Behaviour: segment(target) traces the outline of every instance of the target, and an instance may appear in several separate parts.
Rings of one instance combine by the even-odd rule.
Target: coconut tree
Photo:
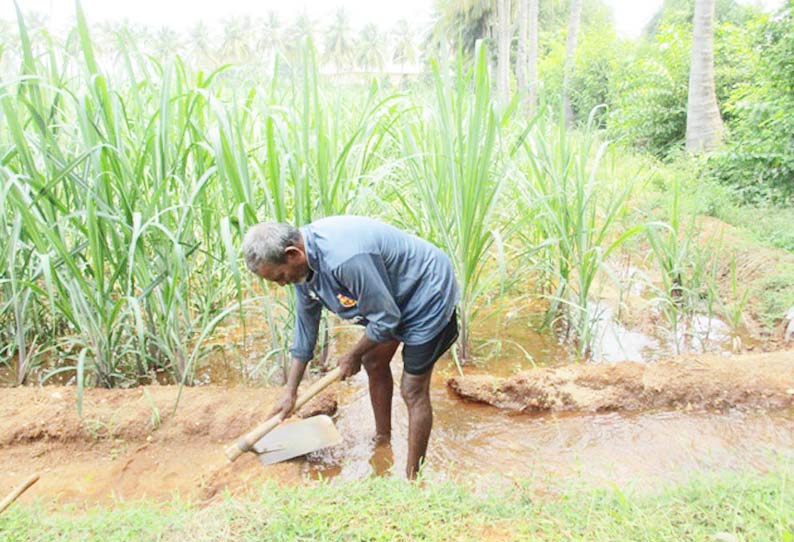
[[[489,37],[495,14],[494,0],[436,0],[433,16],[433,23],[422,48],[426,57],[443,52],[447,43],[454,50],[460,49],[467,57],[472,58],[477,41]]]
[[[95,33],[97,37],[91,45],[100,45],[93,48],[96,55],[102,59],[102,64],[107,66],[117,74],[124,73],[125,77],[134,77],[125,60],[141,53],[141,45],[145,46],[145,52],[153,54],[159,59],[163,58],[162,51],[156,47],[163,46],[166,50],[176,44],[166,45],[171,38],[164,36],[163,44],[157,41],[157,34],[152,32],[145,25],[133,23],[128,18],[120,21],[109,21],[97,24]],[[78,31],[74,30],[68,34],[64,46],[65,53],[75,59],[82,58],[83,50]]]
[[[528,104],[531,113],[537,108],[538,81],[538,47],[539,25],[539,0],[529,0],[528,13],[529,18],[528,25],[527,69],[528,83],[529,89]]]
[[[343,8],[339,8],[336,12],[332,23],[327,30],[326,34],[325,49],[325,53],[326,61],[333,61],[337,71],[340,71],[341,66],[349,66],[353,50],[353,40],[351,36],[352,29],[350,23],[350,16],[347,10]]]
[[[527,74],[528,42],[529,4],[529,0],[518,0],[518,46],[516,62],[516,79],[519,90],[523,91],[527,85]]]
[[[177,55],[182,47],[182,41],[180,35],[173,29],[166,26],[162,26],[154,33],[152,47],[155,56],[160,60],[165,60]]]
[[[688,95],[686,135],[686,149],[691,152],[699,152],[713,150],[719,143],[724,129],[716,98],[714,68],[714,36],[715,0],[696,0],[693,23],[693,34]]]
[[[571,126],[574,121],[574,116],[570,98],[570,83],[572,79],[575,61],[575,56],[581,17],[582,4],[582,0],[571,0],[566,43],[566,52],[563,81],[563,107],[566,126]]]
[[[287,57],[293,62],[297,62],[300,57],[300,51],[307,42],[315,43],[315,22],[305,11],[297,16],[294,21],[287,30],[284,41],[284,47]]]
[[[314,41],[315,28],[316,24],[314,20],[311,19],[307,12],[302,12],[295,20],[289,30],[289,35],[291,39],[296,39],[299,41],[310,39]]]
[[[384,49],[385,39],[376,25],[372,23],[367,23],[362,29],[360,33],[356,48],[356,61],[359,67],[365,71],[382,70],[385,64],[385,54]]]
[[[401,66],[401,71],[405,72],[405,65],[415,63],[417,59],[417,49],[414,30],[411,24],[407,20],[403,19],[397,22],[391,33],[393,37],[394,41],[392,60]]]
[[[537,95],[538,32],[539,5],[538,0],[519,0],[518,14],[519,24],[518,47],[516,65],[516,73],[518,88],[527,93],[525,102],[532,113],[536,107]]]
[[[250,42],[252,23],[250,17],[232,17],[224,21],[223,30],[223,36],[221,46],[221,53],[224,58],[229,61],[239,63],[243,63],[250,59],[252,48]]]
[[[499,100],[502,104],[506,104],[509,100],[510,46],[511,39],[510,8],[510,0],[497,0],[497,18],[498,22],[497,41],[497,84]]]
[[[274,65],[275,58],[281,46],[281,25],[276,11],[270,10],[264,20],[259,27],[259,38],[256,43],[256,48],[257,54],[265,57],[266,63],[270,66]]]
[[[188,29],[189,53],[192,59],[196,62],[202,63],[207,62],[213,62],[211,36],[209,28],[203,20],[201,20]]]

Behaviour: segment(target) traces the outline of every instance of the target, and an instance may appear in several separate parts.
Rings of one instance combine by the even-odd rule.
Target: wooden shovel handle
[[[25,491],[40,479],[38,474],[33,474],[20,486],[16,488],[7,496],[3,500],[0,504],[0,514],[12,503]]]
[[[224,449],[229,462],[233,462],[243,453],[251,450],[255,443],[279,424],[287,416],[276,415],[264,422],[247,433],[235,442],[229,445]],[[331,384],[337,381],[340,377],[340,369],[336,367],[321,379],[313,384],[305,391],[299,395],[293,408],[293,411],[297,411],[307,402]]]

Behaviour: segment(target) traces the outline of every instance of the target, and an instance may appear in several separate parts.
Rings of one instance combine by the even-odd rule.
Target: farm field
[[[0,512],[0,538],[13,541],[78,540],[794,540],[794,229],[794,126],[788,113],[793,106],[794,6],[790,0],[755,5],[735,0],[664,0],[630,36],[612,0],[506,0],[428,3],[426,19],[358,23],[357,9],[316,13],[231,15],[220,5],[211,24],[200,20],[203,4],[174,27],[101,17],[89,0],[75,1],[64,20],[58,7],[17,0],[0,18],[0,499],[34,473],[40,479]],[[246,233],[262,221],[309,227],[330,216],[367,216],[434,244],[449,261],[459,294],[458,302],[433,294],[457,316],[458,336],[438,360],[423,392],[432,406],[429,447],[416,483],[403,479],[416,447],[416,415],[400,346],[388,368],[393,390],[390,436],[376,435],[372,366],[324,390],[286,423],[320,414],[331,416],[342,442],[266,467],[251,452],[229,463],[223,449],[267,418],[296,377],[295,334],[306,333],[307,302],[301,289],[321,272],[302,237],[287,248],[303,250],[305,275],[275,275],[250,258]],[[320,298],[313,350],[301,391],[356,357],[378,311],[361,314],[366,328],[337,316],[360,302],[345,289],[337,307]]]

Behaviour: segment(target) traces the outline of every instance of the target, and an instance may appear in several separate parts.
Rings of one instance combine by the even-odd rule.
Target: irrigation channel
[[[499,479],[516,481],[532,479],[553,486],[563,480],[585,479],[591,484],[657,484],[685,477],[696,470],[754,466],[762,469],[774,461],[776,451],[794,450],[794,411],[771,413],[735,410],[719,413],[703,411],[668,410],[634,413],[609,412],[603,413],[509,414],[487,406],[464,402],[448,390],[444,378],[435,378],[432,394],[435,411],[435,425],[427,474],[434,478],[476,475],[489,483]],[[391,464],[404,465],[406,451],[406,416],[398,401],[396,430],[391,447],[374,447],[366,438],[371,426],[369,409],[363,379],[344,396],[339,416],[339,429],[345,437],[345,445],[316,455],[305,466],[309,474],[354,479],[374,473],[382,473]]]
[[[227,490],[237,494],[251,490],[263,479],[274,479],[284,484],[311,483],[321,477],[335,483],[376,475],[399,476],[405,461],[407,421],[404,405],[395,392],[393,438],[390,446],[372,443],[373,423],[363,371],[347,383],[336,385],[318,409],[331,411],[344,440],[340,445],[291,461],[263,468],[251,453],[232,465],[226,465],[222,446],[263,419],[279,388],[253,388],[230,383],[186,388],[175,415],[170,415],[177,387],[156,385],[125,390],[86,390],[82,420],[76,415],[74,386],[4,389],[7,399],[0,408],[0,448],[4,467],[0,475],[0,492],[9,490],[32,472],[41,472],[41,480],[22,500],[41,498],[52,503],[92,503],[147,498],[167,499],[176,494],[205,502]],[[695,472],[748,467],[764,470],[794,449],[794,352],[774,352],[725,357],[720,354],[700,355],[681,363],[721,364],[720,359],[732,359],[731,376],[715,385],[707,373],[700,376],[720,398],[754,381],[757,386],[733,396],[735,403],[719,409],[702,408],[707,387],[690,386],[672,407],[601,412],[583,410],[521,413],[463,399],[450,388],[449,381],[459,375],[450,357],[441,358],[431,386],[435,420],[425,475],[432,480],[468,478],[482,485],[528,483],[551,493],[566,483],[654,487],[689,477]],[[486,368],[465,367],[466,379],[488,378],[511,384],[509,379],[530,366],[508,354],[492,360]],[[561,353],[558,346],[534,335],[522,338],[538,365],[548,364]],[[618,364],[561,364],[565,370],[596,372],[606,386]],[[783,383],[776,395],[764,387],[767,377]],[[399,383],[399,353],[391,366]],[[680,377],[672,371],[666,378],[674,383]],[[645,354],[653,341],[644,337]],[[214,367],[214,375],[224,374],[224,368]],[[744,363],[747,372],[734,371]]]

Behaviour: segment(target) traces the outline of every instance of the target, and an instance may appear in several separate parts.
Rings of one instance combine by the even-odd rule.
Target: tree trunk
[[[527,45],[528,37],[528,22],[529,0],[519,0],[518,14],[519,30],[516,69],[517,86],[521,93],[527,92],[527,73],[528,59],[527,55],[528,51]]]
[[[696,0],[693,24],[693,34],[688,96],[686,136],[686,149],[691,152],[701,152],[713,150],[720,142],[723,130],[723,125],[716,97],[714,71],[714,40],[715,0]]]
[[[578,34],[580,24],[582,3],[581,0],[571,0],[570,11],[566,45],[566,54],[564,67],[563,90],[563,105],[566,125],[570,127],[574,122],[574,116],[570,100],[570,85],[573,73],[575,62],[575,55],[577,46]]]
[[[497,0],[497,13],[498,23],[497,40],[498,52],[497,75],[497,85],[499,100],[502,105],[506,104],[509,100],[510,50],[511,29],[510,20],[510,0]]]
[[[529,0],[529,33],[528,56],[528,75],[529,95],[528,102],[530,113],[534,113],[537,107],[538,83],[538,40],[539,26],[538,22],[539,18],[539,0]]]

